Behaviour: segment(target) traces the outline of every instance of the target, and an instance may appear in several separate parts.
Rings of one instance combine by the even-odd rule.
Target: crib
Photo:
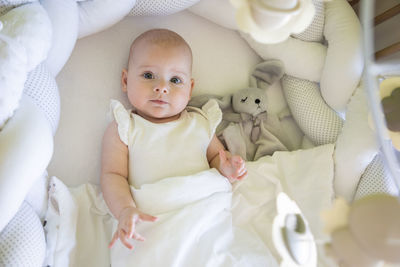
[[[235,18],[235,8],[229,1],[195,0],[170,1],[120,0],[67,1],[59,0],[0,1],[0,20],[3,24],[0,40],[8,46],[15,44],[7,35],[8,20],[26,17],[41,29],[22,42],[36,42],[44,46],[29,49],[28,66],[18,73],[0,66],[6,75],[14,73],[23,89],[18,108],[0,131],[0,208],[2,215],[0,221],[0,264],[7,266],[110,266],[110,260],[106,249],[102,244],[95,250],[90,249],[91,242],[107,239],[110,233],[104,225],[96,225],[98,232],[93,232],[83,222],[89,219],[72,207],[83,198],[99,199],[101,192],[95,191],[100,175],[101,139],[107,124],[110,99],[117,99],[128,106],[120,87],[121,68],[125,67],[130,43],[143,31],[153,28],[168,28],[180,34],[192,46],[194,60],[193,73],[196,83],[193,96],[208,94],[228,95],[254,84],[254,67],[269,60],[279,60],[284,67],[284,76],[276,83],[266,86],[267,114],[278,114],[284,110],[290,110],[291,118],[300,129],[289,133],[296,137],[307,137],[308,142],[302,142],[296,150],[275,153],[249,163],[249,180],[233,188],[239,208],[241,199],[266,201],[269,188],[260,177],[272,182],[267,173],[279,173],[279,188],[297,203],[311,227],[316,242],[317,266],[337,266],[324,252],[323,245],[330,240],[318,215],[330,207],[334,198],[340,196],[351,202],[374,193],[398,195],[398,190],[385,166],[380,145],[373,128],[364,84],[361,80],[364,66],[361,26],[350,5],[344,0],[312,1],[315,9],[314,19],[304,32],[293,34],[274,44],[259,43],[238,28]],[[275,264],[284,266],[281,254],[274,251],[272,239],[265,242],[271,249]],[[70,239],[66,237],[76,235],[80,226],[80,233],[91,232],[87,235]],[[237,216],[242,217],[244,211],[237,208]],[[241,266],[260,266],[249,262]],[[16,49],[10,57],[22,52]],[[276,202],[274,197],[268,205]],[[99,239],[93,237],[101,232]],[[231,266],[213,264],[209,266]]]

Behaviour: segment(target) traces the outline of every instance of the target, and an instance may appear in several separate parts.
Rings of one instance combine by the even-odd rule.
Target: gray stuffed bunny
[[[271,155],[276,151],[284,151],[298,149],[301,145],[301,138],[293,138],[293,135],[288,134],[289,131],[301,132],[291,117],[289,110],[287,108],[283,110],[278,114],[268,114],[267,96],[266,91],[269,87],[280,80],[284,73],[283,64],[278,60],[270,60],[258,64],[255,68],[250,79],[250,83],[251,87],[239,90],[233,94],[222,97],[214,95],[204,95],[193,97],[189,104],[191,106],[200,107],[206,103],[211,98],[216,99],[223,113],[223,118],[216,131],[217,136],[226,146],[229,151],[233,154],[239,155],[246,160],[256,160],[265,155]],[[288,128],[288,122],[292,125]]]

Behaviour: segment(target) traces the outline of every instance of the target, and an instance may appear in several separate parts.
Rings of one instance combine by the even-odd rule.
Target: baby
[[[128,249],[133,249],[130,238],[141,241],[145,240],[136,230],[136,224],[141,221],[157,221],[156,217],[144,213],[137,208],[129,187],[139,187],[144,184],[153,183],[167,177],[188,175],[211,168],[215,168],[232,183],[245,177],[247,172],[243,159],[238,156],[231,156],[214,134],[216,127],[221,119],[221,112],[216,102],[210,101],[201,109],[187,107],[194,87],[194,81],[192,77],[192,52],[185,40],[175,32],[164,29],[155,29],[143,33],[135,39],[131,46],[128,65],[128,69],[122,69],[122,88],[133,107],[133,111],[125,109],[120,102],[113,100],[111,105],[115,120],[106,129],[103,140],[102,153],[101,187],[106,204],[118,222],[118,227],[109,245],[111,248],[118,238]]]

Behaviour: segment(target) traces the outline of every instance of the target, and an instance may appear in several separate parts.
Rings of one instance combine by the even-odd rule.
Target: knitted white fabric
[[[60,114],[60,98],[58,88],[56,82],[54,78],[47,69],[44,63],[38,65],[35,69],[28,74],[27,80],[25,83],[24,94],[32,98],[37,106],[44,112],[51,125],[54,135],[56,130],[58,126]]]
[[[368,166],[363,174],[361,178],[355,195],[354,200],[357,200],[361,198],[372,194],[381,193],[385,193],[391,195],[398,195],[399,193],[391,176],[385,165],[381,154],[377,154],[372,162]]]
[[[320,93],[320,89],[318,84],[307,80],[303,80],[292,76],[284,75],[282,79],[282,87],[289,107],[294,118],[299,126],[306,135],[316,145],[330,144],[335,142],[343,126],[343,121],[324,101]]]
[[[137,0],[136,4],[132,10],[130,11],[129,15],[136,16],[148,16],[165,15],[169,15],[178,12],[187,8],[193,5],[200,0]]]
[[[28,266],[42,266],[45,257],[46,247],[45,237],[43,227],[38,216],[30,206],[24,201],[19,210],[15,216],[3,230],[0,234],[0,266],[19,266],[23,267]]]
[[[325,17],[325,6],[323,1],[319,0],[313,0],[313,3],[315,7],[315,15],[311,24],[306,30],[301,33],[292,35],[293,37],[304,41],[315,42],[322,42],[324,38],[323,36]]]

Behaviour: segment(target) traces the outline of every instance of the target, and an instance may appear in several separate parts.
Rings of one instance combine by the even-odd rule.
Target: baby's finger
[[[154,222],[158,220],[158,218],[154,216],[143,213],[142,213],[139,215],[139,219],[143,221],[147,221]]]
[[[122,225],[122,230],[126,233],[129,238],[132,238],[132,236],[135,231],[135,223],[132,221],[130,220],[126,222]]]
[[[118,231],[116,231],[113,236],[113,237],[108,246],[110,249],[112,247],[118,238]]]
[[[145,241],[145,238],[140,235],[141,234],[135,233],[132,235],[133,240],[134,239],[140,241]]]
[[[119,233],[119,238],[122,243],[129,249],[131,250],[133,249],[133,245],[129,243],[126,233],[122,230],[120,230]]]

